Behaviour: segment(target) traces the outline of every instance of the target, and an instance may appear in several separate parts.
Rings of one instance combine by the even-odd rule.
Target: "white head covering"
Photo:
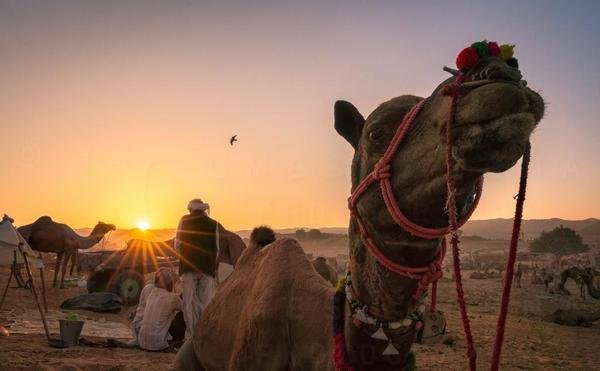
[[[193,211],[201,211],[206,212],[210,207],[208,203],[204,203],[201,199],[192,199],[188,204],[188,209],[190,212]]]

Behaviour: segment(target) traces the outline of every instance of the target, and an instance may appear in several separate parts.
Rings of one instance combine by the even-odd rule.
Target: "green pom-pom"
[[[403,370],[408,371],[415,371],[416,369],[416,357],[415,353],[411,351],[410,353],[409,351],[406,361],[405,366]]]
[[[480,57],[484,57],[489,56],[488,42],[485,39],[484,41],[476,42],[472,44],[471,43],[471,47],[475,49],[478,53]]]

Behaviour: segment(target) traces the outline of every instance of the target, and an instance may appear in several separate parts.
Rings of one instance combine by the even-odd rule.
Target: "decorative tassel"
[[[388,340],[388,336],[385,333],[382,327],[380,326],[376,332],[371,335],[371,339],[372,338],[380,340]]]
[[[367,316],[363,308],[357,310],[356,311],[352,317],[364,323],[367,323]]]
[[[399,352],[394,346],[391,341],[390,341],[388,345],[383,352],[382,355],[398,355],[399,353]]]

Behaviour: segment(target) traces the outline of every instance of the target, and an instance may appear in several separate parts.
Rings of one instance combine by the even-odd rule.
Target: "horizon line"
[[[291,229],[346,229],[349,227],[347,226],[294,226],[274,227],[268,226],[274,230]],[[590,220],[596,220],[600,221],[600,217],[589,217],[581,219],[565,219],[558,217],[551,217],[549,218],[536,218],[522,219],[523,221],[527,221],[550,220],[556,219],[568,222],[580,222]],[[511,220],[514,218],[502,217],[496,217],[498,218],[480,219],[472,219],[467,222],[481,221],[504,220]],[[153,227],[148,229],[147,231],[152,231],[170,229],[175,229],[178,227],[170,227],[164,226],[162,227]],[[142,230],[134,226],[132,227],[125,227],[121,228],[117,227],[118,230]],[[250,228],[232,229],[231,230],[239,231],[251,231],[254,227],[248,227]],[[86,226],[84,227],[77,227],[73,229],[77,230],[82,229],[91,229],[94,227]]]

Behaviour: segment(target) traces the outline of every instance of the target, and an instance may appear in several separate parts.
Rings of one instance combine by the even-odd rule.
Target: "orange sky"
[[[599,13],[595,2],[575,9],[550,2],[544,7],[514,3],[512,8],[491,3],[467,7],[459,1],[451,8],[433,2],[409,8],[392,3],[304,6],[296,4],[246,7],[230,5],[195,5],[188,2],[166,2],[141,7],[137,1],[88,3],[55,1],[52,5],[5,2],[0,5],[0,118],[0,175],[0,211],[10,214],[20,226],[43,214],[76,227],[90,226],[100,219],[128,229],[144,218],[154,227],[174,227],[190,198],[200,197],[212,204],[212,214],[231,230],[266,224],[277,227],[346,225],[351,147],[333,130],[333,103],[337,98],[353,101],[365,116],[381,102],[400,94],[428,95],[446,75],[440,67],[452,64],[455,54],[467,43],[484,38],[517,44],[517,56],[530,86],[540,89],[549,104],[546,117],[533,137],[533,153],[524,218],[560,217],[574,220],[600,216],[600,139],[600,76],[598,72],[599,48],[590,47],[600,32],[593,15]],[[473,218],[513,217],[518,168],[504,174],[487,176],[483,199]],[[240,140],[232,149],[227,138],[236,133]]]

